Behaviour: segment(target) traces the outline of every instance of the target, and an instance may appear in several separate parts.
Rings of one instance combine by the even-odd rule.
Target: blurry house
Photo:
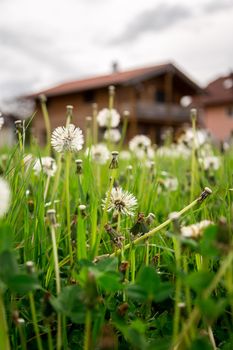
[[[92,104],[97,102],[99,110],[108,106],[108,86],[113,85],[116,87],[115,106],[122,116],[125,110],[130,111],[129,123],[127,135],[128,139],[138,133],[148,134],[154,142],[159,142],[162,132],[168,127],[178,128],[184,123],[189,122],[189,108],[181,104],[185,97],[201,94],[201,88],[179,69],[171,63],[125,71],[118,71],[116,64],[112,74],[94,77],[65,83],[29,96],[35,100],[37,104],[37,111],[34,121],[34,126],[35,134],[40,142],[44,143],[45,133],[45,128],[39,102],[39,95],[44,94],[47,98],[47,105],[53,129],[58,126],[64,125],[65,121],[65,111],[66,105],[74,105],[74,123],[85,130],[85,117],[92,115]]]
[[[229,75],[220,77],[213,81],[208,84],[204,91],[206,93],[199,99],[199,103],[202,113],[201,111],[202,118],[204,125],[212,134],[217,140],[222,141],[227,139],[231,136],[233,136],[233,73],[229,74]]]

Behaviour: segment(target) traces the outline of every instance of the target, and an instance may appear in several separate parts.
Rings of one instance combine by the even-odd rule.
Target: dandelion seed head
[[[209,220],[204,220],[198,223],[187,226],[181,227],[181,235],[186,238],[191,238],[195,239],[200,237],[208,226],[213,225],[213,222]]]
[[[125,150],[124,150],[120,152],[119,157],[120,159],[125,160],[130,160],[131,158],[131,153],[129,151]]]
[[[220,167],[221,161],[220,163],[220,158],[216,156],[208,156],[204,158],[199,158],[199,163],[203,165],[204,170],[218,170]]]
[[[11,197],[11,193],[10,188],[8,184],[4,179],[0,178],[0,217],[4,216],[4,214],[8,211],[10,204]]]
[[[67,151],[76,152],[82,149],[83,148],[84,140],[83,134],[81,129],[72,124],[69,124],[68,127],[58,127],[53,131],[51,139],[51,144],[54,149],[59,153]]]
[[[129,148],[132,153],[139,159],[147,158],[152,159],[154,158],[155,154],[154,150],[151,146],[151,142],[150,138],[144,135],[137,135],[131,139],[129,143]]]
[[[107,204],[107,210],[108,212],[113,211],[113,215],[120,214],[130,216],[134,215],[134,212],[136,208],[138,203],[136,198],[135,198],[133,194],[129,193],[128,191],[124,191],[121,187],[114,187],[111,192],[110,197],[111,198],[108,198],[108,194],[107,192],[106,197],[103,201],[103,208],[105,208]]]
[[[37,176],[42,172],[46,174],[47,176],[51,176],[51,177],[55,175],[57,168],[57,166],[55,160],[51,157],[42,157],[42,158],[37,160],[33,168],[34,171]]]
[[[110,152],[105,144],[98,144],[92,146],[86,150],[86,154],[87,156],[90,154],[91,159],[95,162],[99,164],[104,164],[109,160],[110,156]]]
[[[117,109],[112,109],[104,108],[98,113],[97,117],[97,121],[100,127],[116,128],[119,125],[120,121],[120,114],[115,110]]]
[[[115,143],[119,142],[121,138],[121,134],[119,130],[117,129],[107,129],[104,134],[104,139],[113,143]]]

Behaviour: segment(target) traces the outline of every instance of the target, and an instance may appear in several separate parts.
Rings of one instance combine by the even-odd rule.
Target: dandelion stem
[[[154,236],[155,234],[156,233],[167,226],[172,222],[172,219],[169,218],[161,224],[143,235],[139,237],[132,242],[135,244],[137,244],[149,238]],[[201,197],[199,197],[193,201],[188,205],[178,212],[177,213],[179,216],[183,214],[191,209],[199,203],[200,203],[201,199]],[[110,255],[110,257],[113,257],[120,254],[121,253],[121,249],[119,249]],[[127,250],[130,248],[131,244],[130,242],[129,244],[125,245],[125,248],[123,249]]]
[[[67,222],[67,231],[68,243],[70,259],[71,267],[73,264],[73,254],[72,247],[71,234],[71,230],[70,203],[70,193],[69,186],[70,162],[71,156],[70,152],[67,152],[66,159],[66,166],[65,181],[66,199],[66,204]]]
[[[1,289],[0,291],[0,349],[9,350],[10,350],[10,345],[8,333],[8,328],[5,311],[5,307],[3,301],[3,295]]]
[[[46,201],[46,199],[47,195],[50,182],[51,176],[47,176],[45,187],[44,194],[44,201]]]
[[[46,97],[42,95],[41,97],[40,95],[41,108],[45,124],[46,132],[46,150],[48,155],[50,154],[50,150],[51,146],[50,147],[51,129],[50,120],[48,111],[46,103]]]
[[[109,204],[111,196],[111,193],[113,186],[116,174],[116,169],[112,169],[112,176],[111,176],[109,188],[107,196],[106,201],[103,212],[103,215],[98,236],[97,235],[95,247],[94,256],[97,256],[98,254],[99,246],[103,229],[107,219],[107,211]],[[118,251],[117,249],[118,255],[121,251],[121,249],[120,248]],[[115,253],[113,256],[116,255]]]
[[[90,350],[91,348],[91,322],[92,324],[91,310],[89,309],[87,309],[86,314],[85,322],[85,326],[84,343],[84,350]]]
[[[55,197],[56,193],[57,195],[57,191],[59,183],[59,182],[62,166],[62,155],[60,152],[57,159],[57,171],[56,171],[54,183],[53,188],[51,199],[52,203],[54,201]]]
[[[173,322],[173,343],[175,343],[179,331],[180,323],[180,306],[179,306],[181,290],[181,279],[179,275],[180,274],[181,266],[181,248],[180,241],[176,236],[173,241],[174,241],[174,246],[176,261],[176,271],[177,273],[176,278],[175,297],[175,308]]]
[[[20,341],[22,348],[22,350],[27,350],[26,340],[22,324],[18,324],[19,335],[20,337]]]
[[[39,332],[39,330],[37,318],[35,306],[34,297],[32,293],[33,292],[29,292],[29,298],[31,311],[33,323],[33,325],[36,337],[37,345],[37,346],[39,350],[43,350],[42,344]]]
[[[56,284],[56,288],[57,296],[60,293],[61,289],[60,277],[59,266],[58,255],[57,251],[56,238],[56,234],[54,225],[51,225],[51,235],[53,251],[54,263],[55,272]]]
[[[98,142],[98,133],[97,116],[97,105],[95,102],[93,105],[93,115],[92,119],[93,125],[93,143],[95,146]]]

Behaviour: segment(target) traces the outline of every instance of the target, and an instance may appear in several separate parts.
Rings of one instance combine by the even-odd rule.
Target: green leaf
[[[159,285],[157,290],[155,294],[154,295],[154,301],[156,302],[160,302],[168,298],[171,294],[173,290],[173,285],[169,282],[164,282]]]
[[[14,255],[14,254],[9,251],[5,251],[0,254],[0,278],[3,282],[7,284],[8,280],[14,276],[15,276],[18,271],[18,268],[16,259]]]
[[[136,281],[136,283],[144,288],[145,288],[146,291],[148,295],[155,295],[158,290],[159,284],[160,284],[160,280],[159,276],[156,272],[154,268],[150,267],[142,267],[144,268],[140,271]]]
[[[21,274],[17,274],[15,275],[10,277],[7,282],[8,287],[14,292],[21,294],[29,293],[30,292],[40,288],[40,286],[36,276],[35,275]]]
[[[130,284],[132,285],[128,285],[126,289],[128,297],[138,301],[143,302],[147,299],[147,293],[145,289],[142,286],[134,284]]]
[[[99,271],[105,272],[108,271],[117,271],[118,267],[118,258],[114,257],[112,258],[108,258],[100,260],[95,266],[95,268]]]
[[[205,229],[202,239],[200,241],[200,254],[207,257],[215,257],[219,255],[219,251],[216,246],[216,239],[218,231],[218,227],[213,225],[211,225]]]
[[[123,286],[120,282],[120,275],[118,274],[120,273],[107,271],[108,272],[100,274],[97,278],[97,283],[101,288],[101,289],[105,290],[109,292],[117,292],[117,291],[122,289],[123,287]]]
[[[203,315],[211,322],[217,319],[220,314],[224,312],[227,302],[225,299],[215,300],[210,298],[205,300],[201,299],[198,301],[198,305]]]
[[[1,223],[0,224],[0,253],[4,252],[2,251],[7,251],[12,249],[13,243],[13,232],[11,226],[7,224]]]
[[[85,314],[86,308],[83,299],[83,291],[79,286],[75,285],[76,286],[68,286],[63,289],[57,298],[53,297],[51,297],[50,302],[53,307],[57,312],[61,313],[66,316],[70,317],[73,322],[78,323],[84,323],[85,318]]]
[[[198,293],[199,293],[203,290],[208,287],[211,282],[212,278],[213,278],[214,274],[213,272],[203,271],[197,271],[199,272],[194,272],[189,274],[185,279],[186,282],[188,286]]]
[[[207,339],[203,337],[202,338],[196,339],[192,344],[190,350],[211,350],[213,349],[211,345]]]

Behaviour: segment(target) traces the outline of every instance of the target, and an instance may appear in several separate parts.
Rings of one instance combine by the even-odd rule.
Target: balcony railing
[[[159,103],[155,103],[147,102],[143,101],[145,102],[137,102],[136,107],[136,115],[137,119],[142,120],[154,121],[169,122],[185,122],[189,121],[189,109],[176,104]]]

